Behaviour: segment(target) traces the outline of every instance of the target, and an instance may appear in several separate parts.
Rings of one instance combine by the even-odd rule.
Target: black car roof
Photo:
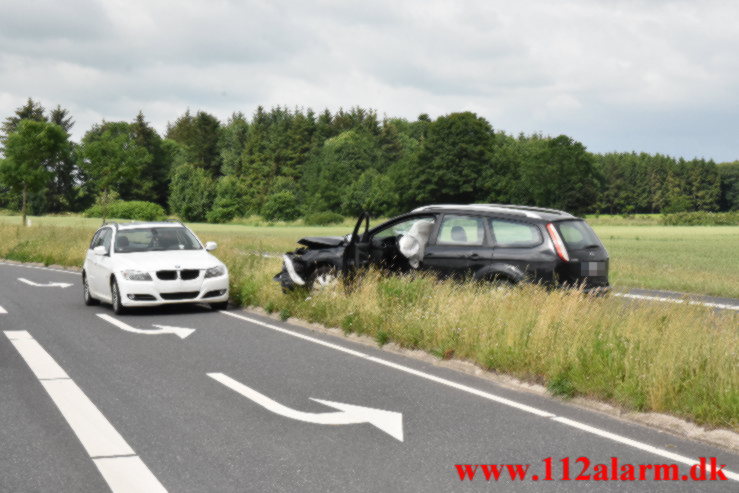
[[[577,217],[564,211],[553,209],[535,207],[504,204],[434,204],[417,208],[412,211],[413,213],[424,212],[453,212],[466,213],[473,212],[482,213],[503,214],[521,218],[545,221],[554,221],[566,219],[574,219]]]

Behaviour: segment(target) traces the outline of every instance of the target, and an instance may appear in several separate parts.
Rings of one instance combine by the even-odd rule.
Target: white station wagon
[[[83,267],[83,295],[86,306],[104,301],[112,304],[115,313],[120,314],[130,307],[154,306],[177,303],[208,303],[214,309],[226,309],[229,293],[229,278],[226,266],[209,252],[216,248],[216,243],[210,242],[203,245],[194,233],[180,222],[105,223],[95,234],[90,244]]]

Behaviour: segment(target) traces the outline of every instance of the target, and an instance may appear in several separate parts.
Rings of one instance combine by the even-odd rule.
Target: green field
[[[485,284],[442,282],[423,276],[385,277],[373,271],[346,291],[342,285],[309,296],[302,290],[285,295],[271,277],[281,269],[281,258],[266,258],[257,252],[279,252],[294,248],[296,238],[308,235],[345,234],[348,225],[326,228],[291,226],[269,227],[193,224],[201,239],[220,243],[216,254],[229,266],[231,301],[243,306],[260,306],[285,318],[293,316],[375,338],[380,345],[391,341],[408,348],[422,349],[441,358],[455,357],[473,362],[486,369],[511,374],[525,380],[542,383],[554,393],[566,396],[581,395],[603,400],[631,409],[672,413],[706,425],[739,428],[739,375],[736,371],[736,349],[739,345],[739,314],[732,311],[716,311],[699,306],[652,303],[626,303],[615,297],[590,298],[577,291],[548,291],[535,285],[498,291]],[[730,261],[739,228],[597,226],[614,260],[613,280],[619,285],[659,286],[674,289],[684,286],[694,291],[736,295],[737,268]],[[0,257],[22,261],[81,266],[91,235],[101,221],[74,217],[32,218],[33,227],[21,227],[17,218],[0,217]],[[702,256],[715,258],[704,263]]]
[[[632,225],[635,220],[642,223],[656,223],[658,217],[645,216],[634,219],[623,219],[619,216],[601,216],[588,218],[609,251],[611,262],[610,281],[615,288],[646,288],[739,298],[739,226],[686,226]],[[210,235],[227,236],[245,253],[260,251],[278,253],[293,250],[296,240],[304,236],[343,235],[353,228],[349,220],[342,225],[323,227],[311,227],[299,225],[253,226],[233,224],[214,224],[198,223],[189,225],[205,240]],[[84,230],[90,233],[101,224],[101,220],[76,216],[31,217],[32,226],[50,225]],[[19,224],[21,220],[16,216],[0,216],[0,223]]]

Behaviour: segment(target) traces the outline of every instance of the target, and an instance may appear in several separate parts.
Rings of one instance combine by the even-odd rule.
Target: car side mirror
[[[217,243],[215,242],[207,242],[205,246],[206,251],[212,251],[216,249],[217,247]]]
[[[105,247],[106,246],[99,245],[93,249],[93,253],[98,256],[103,256],[107,255],[107,251]]]

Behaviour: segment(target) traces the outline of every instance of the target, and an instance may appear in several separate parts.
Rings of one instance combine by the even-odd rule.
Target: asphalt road
[[[540,396],[508,389],[476,377],[233,309],[221,314],[198,306],[144,310],[117,318],[107,306],[87,307],[82,304],[80,274],[1,264],[0,269],[0,364],[0,491],[157,491],[351,491],[739,491],[739,455]],[[611,462],[637,465],[676,464],[681,478],[699,457],[715,457],[730,477],[729,481],[617,481],[612,479]],[[486,481],[480,468],[474,481],[460,480],[455,464],[530,464],[526,480],[512,480],[504,467],[499,481]],[[596,464],[607,464],[607,481],[575,481],[583,466],[578,457],[590,460],[589,474],[597,474]],[[545,481],[544,459],[552,457],[552,481]],[[569,457],[571,481],[561,480],[564,459]],[[172,327],[195,329],[193,333],[173,333]],[[50,283],[72,284],[66,287],[43,285]]]

